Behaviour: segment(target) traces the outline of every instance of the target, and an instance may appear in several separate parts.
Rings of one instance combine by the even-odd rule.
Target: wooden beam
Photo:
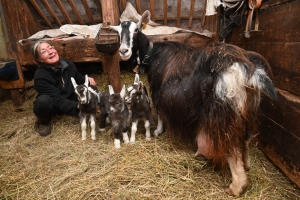
[[[75,4],[74,4],[73,0],[68,0],[69,3],[72,9],[78,20],[81,25],[84,25],[84,23],[77,9]]]
[[[35,1],[36,0],[30,0],[31,3],[41,17],[48,26],[50,28],[52,28],[52,26],[50,22],[49,22],[47,18],[42,11],[38,5]]]
[[[141,7],[140,0],[135,0],[136,5],[136,9],[139,14],[141,14]]]
[[[154,0],[150,0],[150,7],[151,19],[154,23],[156,21],[155,16],[155,15]]]
[[[101,17],[102,20],[103,18],[102,13],[102,9],[100,8],[102,8],[100,0],[94,0],[95,3],[98,11]]]
[[[180,20],[181,6],[181,0],[178,0],[177,3],[177,27],[180,27]]]
[[[103,68],[107,69],[108,73],[108,79],[109,83],[114,89],[114,91],[119,92],[121,91],[120,67],[119,60],[119,51],[117,51],[113,54],[104,54],[102,64]],[[102,9],[103,17],[103,23],[106,25],[118,25],[120,16],[118,5],[118,0],[108,0],[110,1],[105,0],[101,0]]]
[[[189,28],[192,28],[192,23],[194,10],[195,0],[191,0],[190,11],[190,15],[188,25]]]
[[[201,25],[203,28],[205,24],[206,14],[207,0],[204,0],[204,4],[202,17],[201,21]]]
[[[163,4],[164,2],[164,25],[167,25],[167,17],[168,19],[167,12],[167,8],[168,10],[167,4],[167,0],[164,0]]]
[[[122,4],[124,9],[125,10],[127,2],[126,0],[122,0]]]
[[[73,23],[71,19],[65,9],[62,3],[61,4],[61,0],[55,0],[55,2],[58,7],[69,24],[73,24]]]
[[[49,0],[42,0],[43,3],[45,7],[56,22],[60,28],[61,25],[62,27],[62,24],[58,18],[57,17],[50,5],[48,1]]]
[[[81,0],[82,3],[86,11],[86,13],[87,13],[90,20],[92,24],[95,24],[95,22],[93,18],[92,14],[86,0]]]

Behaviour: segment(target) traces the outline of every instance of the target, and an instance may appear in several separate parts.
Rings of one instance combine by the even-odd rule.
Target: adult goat
[[[248,186],[245,170],[250,168],[248,143],[257,133],[255,123],[262,93],[273,99],[277,99],[277,94],[271,79],[271,70],[266,60],[257,53],[246,51],[236,46],[224,43],[211,44],[201,48],[195,48],[184,44],[166,41],[151,43],[141,31],[142,24],[150,22],[150,11],[145,11],[138,23],[127,21],[122,22],[119,26],[110,26],[118,32],[120,37],[120,45],[119,52],[121,59],[127,60],[133,55],[138,55],[131,49],[137,49],[141,62],[141,69],[146,68],[151,91],[153,104],[159,115],[158,128],[154,134],[157,135],[162,132],[162,120],[167,121],[168,132],[178,134],[184,138],[190,137],[196,140],[198,149],[195,155],[202,155],[212,160],[213,163],[223,166],[228,162],[232,175],[232,183],[224,190],[231,195],[240,196]]]

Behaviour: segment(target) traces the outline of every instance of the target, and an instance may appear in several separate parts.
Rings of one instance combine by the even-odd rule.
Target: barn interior
[[[148,37],[154,42],[167,40],[186,43],[198,47],[219,41],[236,45],[244,49],[256,52],[265,57],[272,68],[274,84],[278,93],[278,101],[273,101],[263,97],[259,117],[260,132],[251,149],[267,161],[257,164],[263,172],[270,170],[273,174],[282,173],[281,177],[289,185],[286,193],[274,186],[263,186],[277,192],[274,199],[291,198],[300,198],[300,114],[300,68],[299,64],[300,40],[300,0],[265,0],[261,1],[231,0],[214,1],[206,0],[107,0],[1,0],[0,7],[0,104],[2,108],[2,121],[0,131],[1,142],[3,149],[0,167],[1,176],[0,187],[0,199],[24,199],[29,195],[32,199],[49,198],[67,199],[72,197],[85,199],[96,198],[127,199],[131,197],[149,199],[160,199],[159,195],[145,186],[136,193],[132,192],[121,195],[132,182],[118,174],[119,179],[106,179],[107,187],[97,187],[93,180],[77,181],[76,176],[81,177],[96,161],[70,158],[64,162],[65,154],[72,155],[71,146],[85,150],[95,149],[99,145],[105,146],[102,157],[95,157],[110,164],[105,155],[118,158],[126,153],[117,152],[106,154],[112,149],[110,132],[105,133],[102,141],[89,147],[89,141],[81,144],[79,126],[76,119],[66,117],[63,121],[57,121],[58,125],[54,130],[58,133],[56,138],[54,133],[49,139],[39,138],[34,129],[34,117],[32,111],[32,104],[36,94],[33,88],[33,75],[37,65],[30,51],[31,46],[37,39],[44,38],[52,44],[61,56],[71,59],[78,67],[81,72],[93,75],[102,85],[98,87],[104,90],[109,83],[118,91],[124,83],[130,85],[134,75],[126,67],[119,57],[118,50],[111,50],[112,44],[118,40],[117,34],[106,28],[110,25],[118,25],[127,7],[132,7],[139,16],[146,10],[151,11],[151,20],[165,28],[163,33],[149,33]],[[38,154],[48,142],[70,147],[66,152],[59,152],[59,156],[51,154],[49,159],[53,162],[60,160],[57,164],[46,169],[55,177],[53,182],[44,172],[37,175],[45,178],[36,177],[29,171],[43,170],[43,161]],[[205,192],[193,187],[188,187],[189,192],[194,191],[199,199],[208,198],[221,199],[228,198],[221,195],[215,185],[207,185]],[[186,168],[200,168],[211,176],[213,169],[206,168],[206,160],[180,160]],[[176,199],[176,190],[181,192],[180,187],[170,191],[162,184],[151,183],[149,187],[159,187],[164,199]],[[10,169],[5,164],[19,163],[29,159],[23,158],[32,154],[35,158],[23,165],[29,167],[27,171],[21,171],[22,165],[16,170],[20,170],[21,174],[12,176],[14,169]],[[267,188],[251,187],[257,194],[249,192],[242,198],[265,199],[272,196],[271,192],[261,198],[259,191],[262,195]],[[153,154],[158,154],[156,142],[149,143],[139,143],[137,148],[150,149]],[[68,185],[68,180],[73,184],[87,184],[92,181],[92,188],[84,187],[78,191],[72,186]],[[61,165],[70,172],[63,172],[61,179],[57,178],[61,173],[55,166]],[[186,183],[194,183],[197,178],[180,178]],[[178,194],[179,199],[195,199],[194,194],[189,197]],[[37,186],[43,179],[48,180],[41,184],[48,187],[43,190]],[[132,152],[131,156],[137,154],[148,159],[152,159],[149,155]],[[204,196],[213,186],[215,190],[211,196]],[[102,179],[92,173],[88,173],[92,179]],[[58,146],[48,146],[48,150],[55,151]],[[255,177],[250,180],[252,185],[260,178]],[[176,152],[171,144],[165,149]],[[189,150],[182,150],[182,155],[190,154]],[[178,28],[166,34],[168,28]],[[31,143],[42,143],[31,148]],[[162,141],[169,140],[168,136],[163,136]],[[111,190],[122,187],[114,194]],[[167,161],[176,162],[171,156]],[[147,83],[147,77],[143,75],[143,80]],[[100,153],[88,151],[92,155]],[[157,172],[155,176],[165,176]],[[230,178],[227,173],[225,182]],[[23,149],[25,154],[17,152]],[[7,155],[12,151],[16,155]],[[109,176],[108,172],[103,172],[105,176]],[[57,175],[50,170],[57,170]],[[71,31],[63,28],[71,27]],[[134,147],[126,147],[133,151]],[[67,187],[59,190],[62,185]],[[86,33],[87,28],[92,32]],[[41,166],[35,168],[36,163]],[[221,176],[227,172],[220,172]],[[175,180],[169,178],[170,183]],[[163,193],[164,189],[170,193]],[[63,133],[69,134],[66,138]],[[251,155],[257,159],[256,154]],[[129,170],[130,174],[136,172]],[[57,190],[52,190],[51,185]],[[64,127],[60,131],[59,126]],[[68,141],[63,140],[64,136]],[[146,181],[147,176],[142,180]],[[61,140],[68,143],[59,142]]]

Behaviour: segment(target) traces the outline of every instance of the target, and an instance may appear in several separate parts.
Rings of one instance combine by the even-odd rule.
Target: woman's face
[[[54,48],[54,47],[47,43],[41,43],[38,47],[37,52],[39,55],[39,56],[38,60],[43,63],[45,63],[49,65],[54,65],[54,66],[58,63],[59,59],[59,56],[57,52]]]

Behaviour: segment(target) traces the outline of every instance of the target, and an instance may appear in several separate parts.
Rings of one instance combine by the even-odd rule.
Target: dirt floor
[[[78,118],[63,115],[54,117],[52,121],[52,134],[46,137],[41,137],[34,129],[36,119],[32,112],[32,107],[35,96],[30,97],[34,90],[30,89],[24,92],[26,100],[22,107],[14,107],[8,91],[1,90],[0,97],[0,199],[186,199],[236,199],[223,193],[222,186],[230,184],[231,176],[229,169],[222,170],[214,169],[206,159],[194,157],[195,150],[191,147],[182,145],[179,141],[173,139],[167,131],[158,137],[152,137],[151,141],[145,141],[145,129],[141,122],[138,127],[136,144],[121,145],[121,149],[115,149],[110,127],[103,133],[97,132],[97,141],[92,141],[89,133],[86,141],[81,141],[81,132]],[[265,156],[257,147],[257,142],[252,142],[251,147],[251,169],[248,173],[249,189],[238,199],[300,199],[300,189],[294,184],[275,166]],[[104,91],[107,87],[107,77],[99,73],[89,74],[97,80],[99,90]],[[121,71],[121,82],[127,86],[133,83],[133,74],[126,71]],[[146,74],[140,77],[147,84]],[[155,129],[155,125],[151,125],[151,134]],[[96,119],[99,121],[99,114]]]

